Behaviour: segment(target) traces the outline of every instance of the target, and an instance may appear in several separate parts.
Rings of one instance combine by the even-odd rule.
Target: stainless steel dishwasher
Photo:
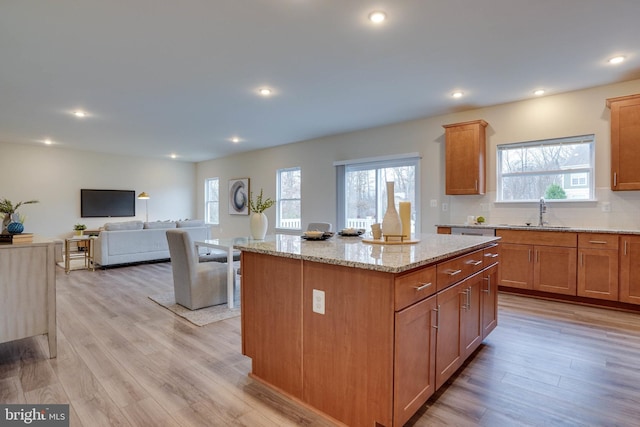
[[[462,227],[451,227],[451,234],[462,235],[485,236],[495,236],[495,229],[491,228],[477,227],[479,226],[473,227],[466,227],[460,226]]]

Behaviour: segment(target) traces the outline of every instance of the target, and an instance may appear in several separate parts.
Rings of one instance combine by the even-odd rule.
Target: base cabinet
[[[482,278],[483,282],[482,297],[482,320],[481,324],[482,328],[482,339],[486,338],[493,329],[497,326],[498,308],[498,264],[495,264],[485,270]]]
[[[395,314],[396,331],[395,336],[394,399],[394,425],[400,426],[407,422],[435,391],[436,387],[435,381],[436,339],[435,318],[437,311],[436,296],[432,296]]]
[[[619,286],[619,301],[629,303],[640,304],[640,236],[632,235],[621,235],[620,240],[619,259],[620,263]]]
[[[437,336],[436,340],[437,344],[436,355],[436,389],[442,386],[451,375],[461,366],[462,362],[461,327],[464,296],[463,285],[460,283],[440,292],[437,296]]]

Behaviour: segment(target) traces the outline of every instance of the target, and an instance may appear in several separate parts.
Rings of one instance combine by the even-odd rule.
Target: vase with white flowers
[[[274,205],[275,201],[269,198],[263,199],[263,189],[262,189],[254,202],[253,193],[250,193],[249,204],[249,208],[252,213],[250,221],[250,226],[252,238],[256,240],[264,240],[268,227],[268,219],[264,213],[264,211]]]

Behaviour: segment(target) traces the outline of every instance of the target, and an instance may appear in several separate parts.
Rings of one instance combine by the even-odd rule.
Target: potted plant
[[[263,199],[263,189],[262,189],[254,202],[253,193],[250,193],[249,206],[250,212],[253,213],[250,220],[251,234],[254,239],[259,240],[263,240],[266,234],[268,226],[268,219],[264,213],[264,211],[274,205],[275,201],[269,198]]]
[[[73,226],[77,236],[82,236],[85,229],[86,229],[86,225],[82,224],[77,224]]]
[[[20,206],[28,204],[38,203],[38,200],[31,200],[22,202],[19,202],[14,205],[9,199],[3,198],[0,202],[0,214],[3,214],[2,234],[6,234],[8,232],[7,227],[11,222],[22,223],[23,221],[17,213],[17,210]]]

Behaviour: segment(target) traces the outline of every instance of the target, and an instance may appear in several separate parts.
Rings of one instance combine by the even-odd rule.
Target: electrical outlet
[[[325,315],[325,292],[320,290],[314,289],[313,290],[313,312]]]
[[[611,206],[610,202],[602,202],[601,207],[602,212],[610,212],[611,210]]]
[[[431,199],[430,202],[430,207],[436,208],[437,206],[437,199]]]
[[[448,211],[448,203],[442,203],[442,211],[444,212]]]

